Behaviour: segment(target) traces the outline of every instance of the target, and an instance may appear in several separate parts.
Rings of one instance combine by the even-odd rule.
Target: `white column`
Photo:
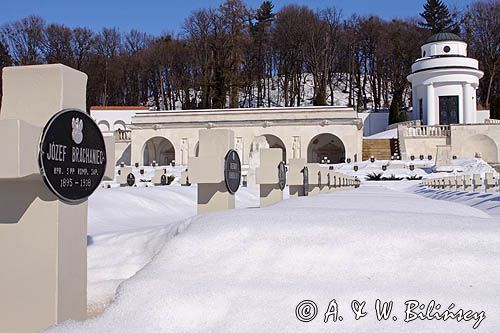
[[[470,83],[465,83],[462,85],[463,103],[463,113],[464,117],[463,122],[467,124],[476,122],[476,114],[473,107],[473,102],[474,102],[472,98],[474,89],[471,85]]]
[[[438,120],[436,119],[435,96],[434,87],[432,83],[426,86],[426,98],[427,96],[426,105],[427,121],[427,125],[434,125],[438,124]]]

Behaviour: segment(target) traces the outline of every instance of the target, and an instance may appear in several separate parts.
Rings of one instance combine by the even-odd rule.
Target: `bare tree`
[[[43,19],[37,16],[30,16],[20,20],[5,24],[1,30],[2,35],[5,41],[7,41],[14,63],[18,65],[23,65],[40,64],[44,62],[43,53],[43,34],[45,26],[45,23]]]
[[[479,58],[479,63],[485,74],[484,79],[480,81],[481,89],[481,99],[484,106],[488,108],[493,95],[499,94],[500,86],[498,78],[500,74],[500,3],[497,1],[479,1],[472,4],[466,14],[465,19],[466,34],[469,45],[474,57]]]

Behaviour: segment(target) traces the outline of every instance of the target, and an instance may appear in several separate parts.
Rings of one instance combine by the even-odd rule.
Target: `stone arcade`
[[[120,130],[116,139],[116,161],[131,165],[138,163],[142,165],[150,165],[154,160],[161,166],[173,163],[187,165],[188,158],[198,156],[199,148],[199,140],[198,133],[200,129],[232,129],[235,134],[234,148],[240,156],[245,167],[251,164],[252,149],[263,144],[259,140],[264,139],[269,148],[282,148],[282,160],[304,158],[310,163],[319,163],[326,159],[333,163],[340,163],[349,158],[353,161],[361,160],[362,142],[362,122],[354,109],[345,107],[327,107],[272,108],[250,109],[160,111],[146,111],[140,110],[136,112],[126,130]],[[107,111],[91,113],[98,123],[105,121]]]

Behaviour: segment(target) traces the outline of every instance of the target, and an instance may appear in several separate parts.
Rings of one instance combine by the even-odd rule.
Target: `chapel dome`
[[[433,35],[426,40],[425,44],[438,42],[449,41],[455,41],[464,42],[461,37],[455,34],[446,32],[442,32]]]

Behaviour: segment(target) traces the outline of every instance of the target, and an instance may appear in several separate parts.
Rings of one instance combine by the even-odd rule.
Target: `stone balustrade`
[[[452,191],[479,192],[485,192],[489,193],[496,192],[500,192],[500,178],[497,174],[491,173],[485,173],[484,177],[480,174],[466,175],[446,176],[437,178],[425,179],[421,182],[425,186],[434,189]]]
[[[434,125],[432,126],[414,126],[404,127],[402,132],[403,136],[408,137],[450,137],[451,132],[449,125]]]
[[[119,129],[114,132],[115,140],[117,142],[127,142],[131,141],[131,130],[123,130]]]
[[[500,119],[485,119],[485,123],[488,124],[500,124]]]

